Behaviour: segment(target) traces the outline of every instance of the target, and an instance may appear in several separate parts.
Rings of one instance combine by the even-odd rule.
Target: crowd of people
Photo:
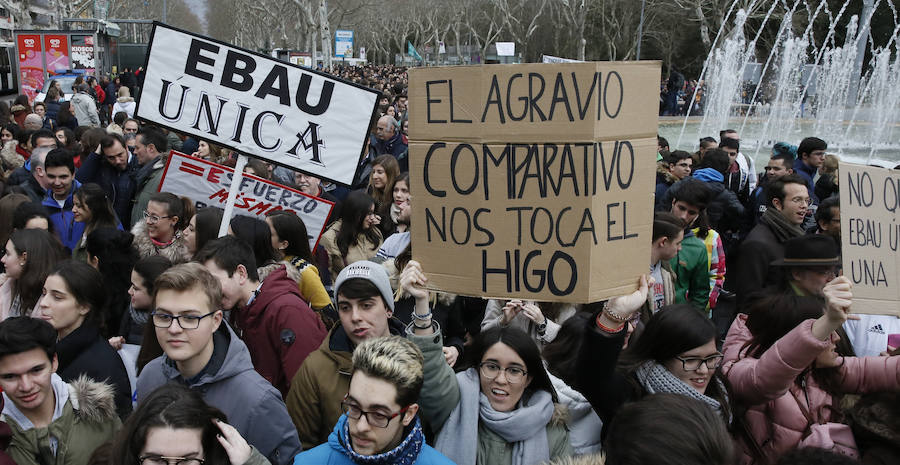
[[[125,104],[100,128],[103,101],[85,101],[69,120],[52,88],[45,103],[27,105],[25,116],[0,110],[3,127],[0,313],[1,463],[190,465],[335,464],[729,464],[899,463],[897,406],[900,389],[900,358],[892,335],[900,334],[898,317],[868,315],[853,299],[852,284],[841,275],[839,175],[823,138],[776,144],[762,173],[741,151],[740,136],[731,129],[700,140],[696,153],[674,150],[660,137],[648,274],[635,279],[635,292],[592,304],[486,299],[427,290],[430,272],[412,258],[411,176],[408,170],[408,82],[404,68],[370,65],[325,71],[382,93],[358,179],[350,186],[339,186],[307,174],[252,159],[245,171],[335,203],[322,237],[311,244],[303,218],[286,210],[229,219],[227,236],[217,238],[224,212],[158,189],[170,148],[234,167],[236,154],[226,148],[133,119]],[[90,77],[66,103],[90,97]]]

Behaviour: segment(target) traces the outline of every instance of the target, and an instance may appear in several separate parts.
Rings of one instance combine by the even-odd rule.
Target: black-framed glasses
[[[151,312],[151,318],[154,326],[158,328],[169,328],[172,324],[173,321],[177,321],[180,328],[186,330],[198,329],[201,320],[216,313],[217,310],[200,316],[190,315],[186,315],[176,316],[164,313]]]
[[[684,357],[676,356],[675,358],[681,362],[684,370],[687,371],[696,371],[700,368],[701,364],[705,364],[709,370],[715,370],[717,368],[725,356],[721,353],[717,353],[704,358],[698,357]]]
[[[527,375],[527,371],[519,367],[514,366],[503,368],[499,365],[493,362],[482,362],[479,366],[481,375],[487,379],[492,380],[498,377],[502,370],[505,374],[506,380],[511,384],[517,384],[522,382]]]
[[[388,415],[375,411],[363,411],[360,406],[354,403],[349,400],[349,395],[345,395],[341,403],[341,407],[344,413],[351,419],[357,420],[364,416],[369,425],[380,428],[386,428],[392,419],[403,414],[408,410],[409,406],[404,407],[398,412]]]
[[[170,215],[162,216],[158,216],[150,213],[144,210],[143,215],[144,219],[150,224],[155,224],[161,219],[165,218],[169,218],[172,216]]]
[[[139,457],[140,465],[204,465],[205,461],[197,458],[176,457],[153,455],[147,455]]]

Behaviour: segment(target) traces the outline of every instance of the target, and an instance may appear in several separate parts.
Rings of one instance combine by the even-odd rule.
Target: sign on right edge
[[[900,222],[900,171],[876,167],[859,165],[841,162],[839,170],[841,185],[840,193],[843,272],[853,283],[853,313],[900,315]]]
[[[410,69],[410,171],[414,200],[413,254],[429,276],[429,287],[458,294],[562,302],[592,302],[634,291],[639,275],[649,272],[660,62],[598,63],[505,65]]]

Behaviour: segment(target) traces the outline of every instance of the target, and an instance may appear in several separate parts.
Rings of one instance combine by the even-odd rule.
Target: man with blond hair
[[[181,383],[202,394],[205,401],[225,413],[229,423],[273,464],[284,465],[292,463],[294,456],[301,450],[299,441],[279,392],[254,370],[247,347],[223,320],[223,313],[219,306],[223,295],[219,281],[198,263],[189,263],[176,266],[162,273],[154,283],[153,310],[149,323],[155,327],[155,333],[164,354],[148,363],[142,371],[137,381],[138,404],[158,387],[170,382]]]
[[[315,464],[326,463],[338,465],[360,463],[451,464],[450,460],[426,444],[420,421],[417,416],[419,406],[417,402],[424,380],[424,357],[418,348],[411,342],[399,336],[389,336],[366,340],[356,347],[352,357],[353,369],[349,390],[341,403],[343,414],[336,423],[327,443],[299,455],[294,464]]]

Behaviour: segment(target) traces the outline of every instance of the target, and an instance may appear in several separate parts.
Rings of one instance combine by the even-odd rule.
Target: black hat
[[[793,266],[797,267],[816,266],[837,266],[841,264],[841,258],[835,240],[828,236],[818,234],[814,235],[808,235],[792,238],[785,241],[784,246],[785,253],[783,259],[773,261],[770,265],[777,266]]]

